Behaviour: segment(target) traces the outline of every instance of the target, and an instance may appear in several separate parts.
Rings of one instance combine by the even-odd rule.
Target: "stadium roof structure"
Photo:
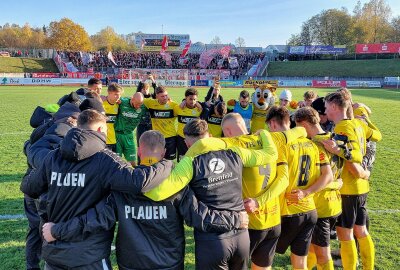
[[[236,47],[235,45],[231,44],[207,44],[200,42],[196,42],[191,45],[189,52],[192,53],[201,53],[207,50],[214,49],[221,49],[221,48],[226,46],[230,46],[233,51],[237,53],[241,51],[246,52],[261,53],[263,49],[261,48],[263,47]]]
[[[279,53],[287,53],[289,46],[287,45],[269,45],[265,48],[265,52],[276,53],[276,52]]]

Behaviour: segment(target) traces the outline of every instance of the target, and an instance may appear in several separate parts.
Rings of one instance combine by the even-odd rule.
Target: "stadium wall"
[[[336,79],[316,79],[312,78],[306,79],[294,79],[288,78],[284,79],[266,80],[221,80],[220,83],[222,87],[231,88],[248,88],[252,87],[254,83],[259,84],[263,84],[268,83],[278,87],[287,87],[291,88],[296,87],[325,88],[336,88],[340,87],[359,88],[367,88],[396,87],[400,84],[400,77],[384,77],[386,78],[371,80],[356,79],[358,78],[344,80]],[[0,85],[47,85],[51,86],[70,85],[86,85],[89,78],[34,78],[0,77]],[[191,86],[200,87],[208,87],[215,83],[211,80],[156,80],[156,83],[162,85],[169,87],[187,87]],[[112,80],[110,82],[117,82],[124,86],[137,86],[141,80],[136,79],[132,80],[122,79]]]

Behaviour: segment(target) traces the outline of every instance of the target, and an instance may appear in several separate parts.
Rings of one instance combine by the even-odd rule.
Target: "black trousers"
[[[229,238],[206,240],[197,240],[196,238],[195,245],[196,270],[205,270],[203,269],[212,270],[244,270],[248,269],[248,265],[250,249],[250,241],[248,231],[246,230]]]
[[[28,220],[28,232],[26,238],[26,246],[25,250],[26,264],[26,269],[40,269],[39,265],[41,257],[42,239],[40,233],[40,218],[36,206],[35,200],[24,194],[24,206],[25,214]]]

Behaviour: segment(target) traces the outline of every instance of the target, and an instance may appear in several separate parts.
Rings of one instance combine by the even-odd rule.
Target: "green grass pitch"
[[[400,211],[399,196],[400,174],[398,169],[400,148],[398,141],[398,134],[400,111],[400,91],[383,89],[352,89],[353,99],[357,102],[362,102],[370,106],[373,112],[372,117],[373,122],[379,127],[383,135],[383,140],[377,146],[377,158],[371,180],[371,193],[369,194],[368,207],[371,220],[371,233],[376,246],[376,269],[398,269],[400,262],[400,248],[398,244],[400,233]],[[56,102],[59,97],[74,90],[79,87],[34,87],[0,86],[1,107],[0,114],[0,150],[1,154],[0,171],[0,216],[23,214],[23,195],[19,190],[20,181],[26,169],[26,159],[22,152],[23,142],[27,139],[32,129],[29,125],[29,117],[36,106]],[[24,249],[27,219],[0,219],[0,269],[25,269]],[[187,229],[186,269],[194,269],[194,244],[191,229]],[[274,262],[274,269],[291,269],[288,257],[278,255]],[[172,88],[168,90],[173,100],[181,100],[184,95],[184,88]],[[226,100],[237,97],[242,89],[223,89],[222,94]],[[302,88],[291,89],[296,100],[300,100],[306,89]],[[199,87],[200,95],[200,100],[203,100],[207,89]],[[316,89],[321,97],[331,90],[325,89]],[[125,88],[125,95],[130,95],[135,90],[132,88]],[[113,254],[113,265],[116,270],[115,258]],[[103,88],[103,93],[107,92]],[[337,246],[337,242],[332,244]]]

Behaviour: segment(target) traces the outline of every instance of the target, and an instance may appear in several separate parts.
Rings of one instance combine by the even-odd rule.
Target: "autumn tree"
[[[391,22],[392,32],[391,37],[392,35],[392,41],[395,42],[400,42],[400,16],[396,16],[398,17],[393,18]]]
[[[392,29],[389,21],[391,14],[391,9],[389,5],[383,0],[370,0],[361,7],[361,3],[358,2],[354,10],[354,24],[353,35],[358,43],[372,43],[385,42],[390,41],[391,37],[390,36]]]
[[[318,43],[328,45],[338,45],[347,44],[351,42],[352,18],[345,8],[340,10],[336,9],[329,9],[321,12],[318,17],[316,29],[316,38]]]
[[[124,39],[122,35],[118,35],[114,30],[112,27],[108,26],[107,27],[103,29],[96,34],[91,36],[90,38],[94,47],[96,50],[119,51],[130,51],[135,50],[135,47],[133,43],[128,43],[126,39]]]
[[[63,18],[58,22],[51,22],[47,30],[48,34],[48,38],[47,43],[51,48],[55,48],[59,50],[82,51],[88,51],[92,49],[92,45],[89,37],[87,33],[82,26],[73,22],[73,21],[67,18]]]
[[[395,18],[390,22],[391,12],[391,7],[383,0],[371,0],[363,5],[358,1],[351,15],[345,8],[324,10],[318,14],[313,16],[302,24],[301,31],[299,34],[293,34],[289,40],[289,45],[310,45],[314,44],[331,45],[346,45],[350,47],[357,43],[372,43],[400,41],[400,17]]]
[[[288,41],[287,40],[287,45],[292,46],[298,46],[302,45],[300,34],[292,34]]]

